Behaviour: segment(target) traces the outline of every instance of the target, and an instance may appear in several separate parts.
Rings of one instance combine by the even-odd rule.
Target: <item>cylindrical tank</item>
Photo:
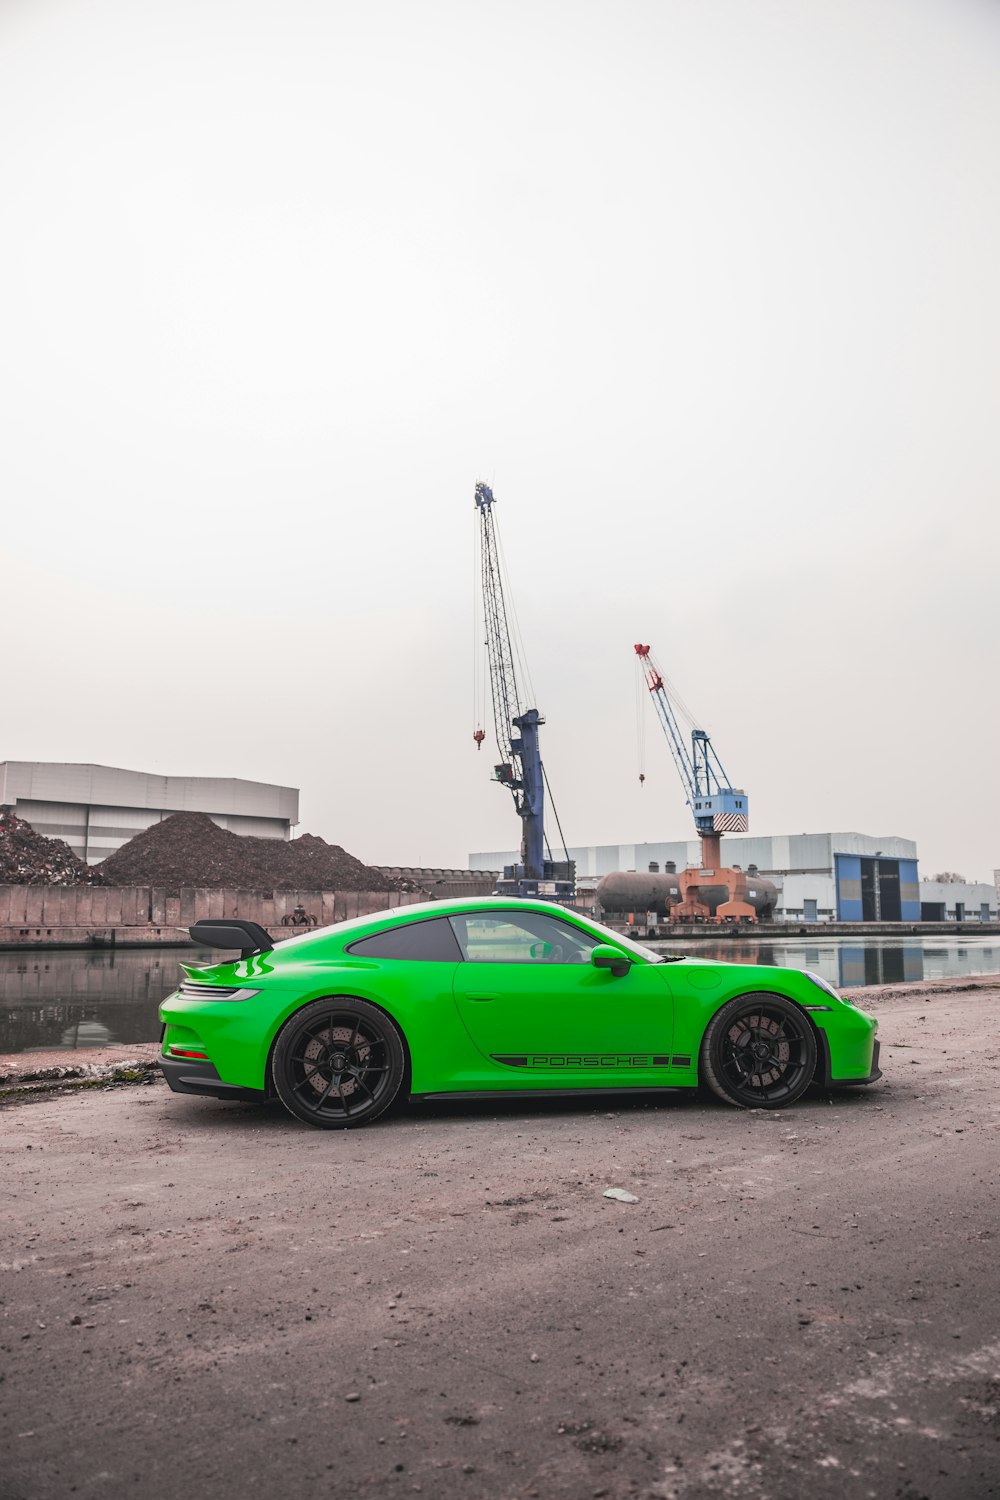
[[[746,872],[747,889],[741,898],[754,908],[760,920],[769,920],[773,915],[777,902],[778,891],[774,883],[759,874],[756,865],[749,865]]]
[[[680,890],[676,874],[663,874],[652,872],[629,872],[612,872],[602,878],[596,887],[596,897],[604,911],[614,914],[655,912],[659,917],[666,917],[670,907],[680,902]]]
[[[604,911],[614,915],[651,912],[662,918],[668,916],[670,908],[680,903],[682,895],[678,875],[674,872],[629,872],[610,872],[597,884],[596,897]],[[738,873],[737,887],[732,893],[751,906],[760,920],[768,920],[773,914],[777,900],[777,891],[773,882],[759,875],[754,866]],[[697,885],[696,897],[714,914],[718,906],[729,900],[731,887],[719,880],[708,877],[703,885]]]

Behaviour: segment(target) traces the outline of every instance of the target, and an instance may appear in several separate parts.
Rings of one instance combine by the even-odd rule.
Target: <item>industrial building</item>
[[[239,834],[288,840],[298,819],[298,789],[234,778],[167,776],[89,764],[11,761],[0,764],[0,806],[7,805],[41,834],[64,840],[78,857],[91,864],[103,860],[144,829],[178,811],[207,813],[217,825]]]
[[[921,912],[922,921],[998,921],[998,890],[996,884],[949,881],[945,882],[922,879],[920,886]]]
[[[778,887],[775,920],[917,922],[923,920],[997,920],[997,891],[992,885],[947,885],[919,880],[916,842],[900,837],[833,832],[765,837],[727,836],[722,845],[726,862],[746,869],[752,864]],[[616,871],[663,869],[672,861],[678,870],[700,863],[701,842],[696,839],[569,848],[569,857],[576,862],[578,888],[592,887],[601,876]],[[471,853],[469,864],[472,869],[499,869],[515,861],[512,851]]]

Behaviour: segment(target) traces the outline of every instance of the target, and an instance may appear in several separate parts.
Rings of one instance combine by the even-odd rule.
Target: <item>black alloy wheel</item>
[[[817,1044],[811,1021],[799,1007],[782,996],[762,993],[738,997],[721,1008],[708,1024],[701,1046],[701,1070],[703,1079],[715,1093],[727,1101],[748,1108],[775,1108],[794,1103],[810,1085],[816,1068]]]
[[[399,1090],[405,1071],[405,1051],[400,1033],[389,1017],[365,1001],[346,997],[331,997],[310,1003],[290,1018],[276,1040],[271,1067],[274,1086],[283,1104],[291,1113],[311,1125],[328,1129],[356,1127],[376,1119],[391,1105]]]

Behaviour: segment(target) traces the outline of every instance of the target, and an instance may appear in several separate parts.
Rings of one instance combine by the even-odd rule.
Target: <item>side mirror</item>
[[[622,977],[628,973],[632,960],[628,955],[613,946],[605,944],[598,944],[591,950],[590,961],[596,967],[610,969],[614,977]]]

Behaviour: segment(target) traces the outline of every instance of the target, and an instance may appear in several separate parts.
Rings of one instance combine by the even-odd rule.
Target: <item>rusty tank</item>
[[[596,889],[596,897],[602,908],[611,915],[655,913],[658,917],[679,920],[726,921],[730,915],[724,909],[736,900],[741,908],[749,908],[741,920],[766,921],[771,919],[777,902],[777,889],[772,881],[762,876],[754,864],[743,870],[738,867],[718,867],[712,870],[690,867],[679,873],[668,864],[664,872],[613,872],[602,878]],[[688,909],[683,912],[677,909],[683,905]]]

